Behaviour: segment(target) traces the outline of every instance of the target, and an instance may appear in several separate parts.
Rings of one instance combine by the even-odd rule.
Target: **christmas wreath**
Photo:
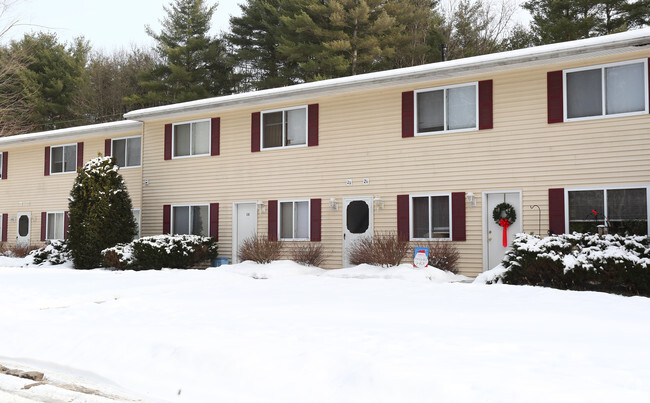
[[[492,215],[494,222],[503,228],[503,246],[507,248],[507,228],[511,225],[516,221],[516,213],[514,207],[510,204],[505,202],[497,205],[494,209]]]

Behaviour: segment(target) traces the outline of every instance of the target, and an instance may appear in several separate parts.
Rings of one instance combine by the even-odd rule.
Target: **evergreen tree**
[[[427,39],[438,14],[435,9],[439,0],[398,0],[386,2],[384,8],[388,14],[395,19],[390,40],[396,52],[391,59],[390,68],[398,68],[419,65],[435,61],[436,50],[431,48],[431,44]]]
[[[182,102],[231,93],[231,66],[223,40],[209,36],[210,22],[217,5],[208,6],[204,0],[175,0],[168,6],[163,6],[167,16],[162,21],[162,32],[156,33],[148,26],[147,33],[157,42],[156,50],[161,62],[148,72],[140,76],[139,84],[147,91],[144,95],[135,94],[126,99],[130,104],[153,105]]]
[[[72,256],[75,269],[88,269],[99,267],[102,260],[101,251],[120,243],[130,242],[137,233],[137,228],[132,212],[132,204],[125,183],[116,166],[113,159],[109,157],[97,157],[87,162],[78,174],[70,194],[68,246]]]

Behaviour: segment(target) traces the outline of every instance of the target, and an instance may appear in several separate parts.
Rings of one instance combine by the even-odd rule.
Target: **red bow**
[[[509,246],[507,244],[507,229],[511,224],[508,219],[500,219],[499,225],[502,227],[503,227],[503,246],[505,247]]]
[[[596,215],[597,217],[598,213],[595,209],[592,209],[592,213],[593,213],[595,217]]]
[[[500,219],[499,225],[503,227],[504,227],[504,229],[508,228],[510,225],[510,223],[508,219]]]

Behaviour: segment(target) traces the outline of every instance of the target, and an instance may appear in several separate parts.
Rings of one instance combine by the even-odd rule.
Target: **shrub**
[[[399,265],[406,256],[409,250],[409,242],[400,240],[395,232],[389,232],[385,233],[376,233],[373,238],[367,237],[362,237],[352,243],[348,250],[348,258],[351,264],[355,265],[364,264],[378,265],[384,267],[395,266]]]
[[[118,269],[141,270],[169,268],[187,269],[205,260],[215,258],[218,253],[218,246],[213,238],[194,235],[158,235],[160,236],[144,237],[126,244],[119,244],[114,247],[105,249],[102,253],[104,266]]]
[[[22,258],[28,256],[32,252],[40,248],[36,246],[30,246],[10,245],[6,243],[0,243],[0,255],[12,257],[17,257]]]
[[[52,240],[40,249],[33,250],[28,254],[33,257],[33,263],[39,265],[48,262],[54,265],[62,264],[72,260],[72,257],[65,241]]]
[[[322,245],[323,244],[310,242],[309,244],[304,245],[300,245],[293,249],[292,256],[292,260],[300,264],[318,267],[320,267],[325,259],[324,253]]]
[[[72,255],[75,268],[86,269],[97,267],[102,263],[102,250],[123,243],[129,243],[136,234],[137,228],[132,212],[132,204],[122,177],[118,172],[119,168],[114,163],[113,159],[109,157],[97,157],[87,162],[80,171],[77,176],[70,194],[69,211],[69,227],[68,246]]]
[[[429,253],[428,264],[439,269],[447,271],[456,274],[458,273],[457,263],[460,255],[457,249],[453,243],[446,241],[430,241],[419,243],[415,246],[429,248]]]
[[[243,241],[243,242],[238,251],[238,257],[239,261],[243,261],[250,260],[259,263],[269,263],[280,258],[280,254],[282,247],[282,242],[270,240],[266,237],[256,235]]]

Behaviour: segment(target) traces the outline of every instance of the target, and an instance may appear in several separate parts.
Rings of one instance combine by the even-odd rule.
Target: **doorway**
[[[31,223],[31,212],[19,212],[17,215],[17,227],[16,246],[19,248],[30,248]]]
[[[489,270],[500,264],[507,250],[510,250],[514,235],[522,231],[521,191],[508,191],[506,192],[485,192],[484,215],[486,225],[484,235],[487,258],[483,261],[487,262],[487,266],[484,265],[484,270]],[[504,202],[513,206],[516,214],[516,221],[509,226],[506,231],[507,238],[507,246],[503,246],[503,228],[493,220],[493,211],[497,205]]]
[[[373,200],[372,196],[361,196],[363,197],[343,198],[343,267],[351,267],[348,254],[350,246],[358,239],[364,237],[372,237],[373,231]]]
[[[257,202],[245,202],[237,203],[237,202],[233,204],[233,242],[232,263],[238,263],[238,252],[242,244],[245,240],[254,236],[257,234]]]

